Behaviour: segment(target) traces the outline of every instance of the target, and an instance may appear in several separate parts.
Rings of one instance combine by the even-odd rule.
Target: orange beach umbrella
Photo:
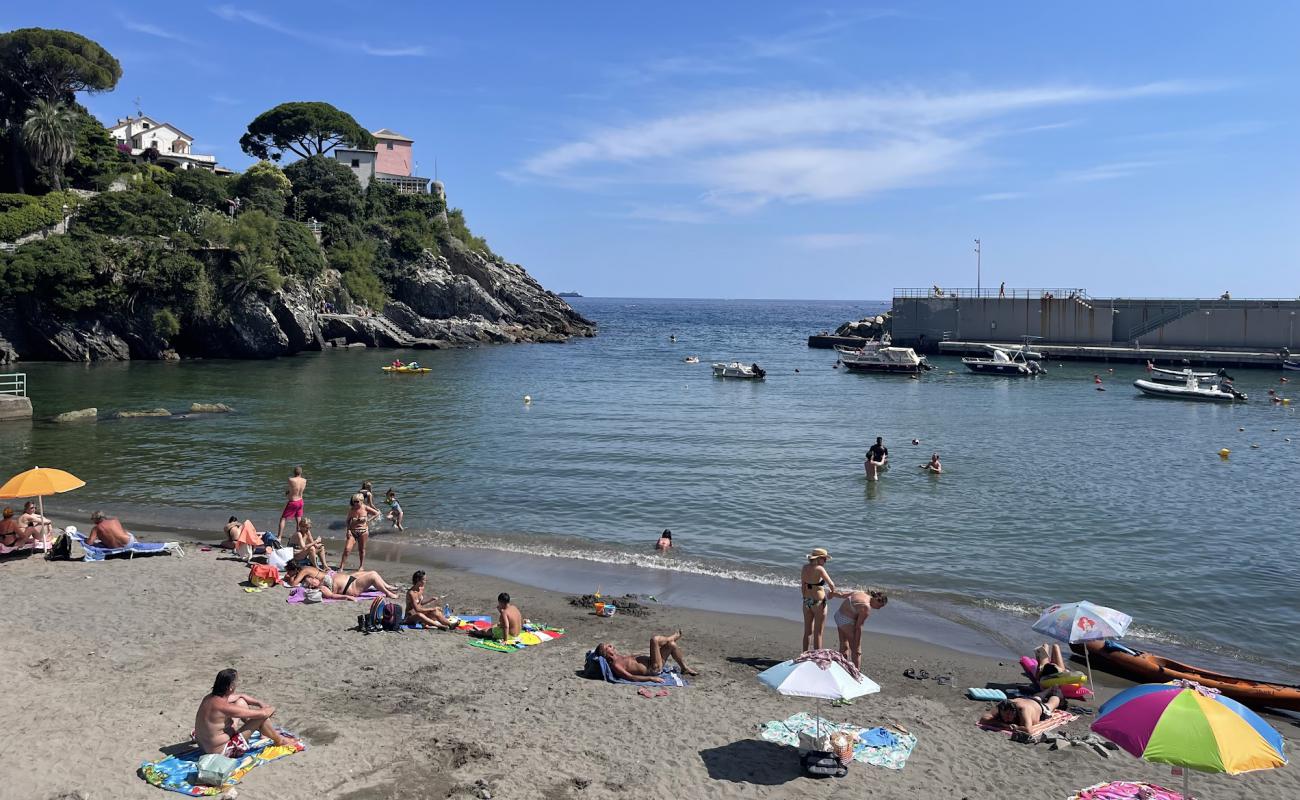
[[[10,478],[0,489],[0,499],[36,497],[38,501],[39,512],[44,518],[43,497],[74,490],[85,485],[84,481],[65,471],[57,469],[35,467]],[[42,532],[43,542],[48,553],[48,531],[43,527]]]

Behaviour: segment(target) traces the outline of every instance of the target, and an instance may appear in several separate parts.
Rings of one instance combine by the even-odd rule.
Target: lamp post
[[[974,241],[975,245],[974,251],[977,256],[977,297],[980,296],[981,282],[981,240],[977,237]]]
[[[1288,349],[1293,348],[1293,330],[1296,312],[1292,310],[1289,314],[1288,343]]]

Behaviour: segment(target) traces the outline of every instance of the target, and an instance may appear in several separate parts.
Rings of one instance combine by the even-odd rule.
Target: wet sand
[[[359,605],[289,606],[284,588],[244,593],[247,569],[227,553],[185,545],[186,557],[51,563],[35,557],[0,564],[0,599],[14,612],[0,619],[0,668],[6,676],[0,707],[12,730],[0,745],[0,798],[165,798],[136,775],[138,765],[188,737],[196,707],[219,668],[239,668],[242,690],[279,706],[279,723],[305,738],[311,749],[252,772],[239,787],[239,796],[289,798],[482,797],[558,800],[603,797],[756,798],[1062,798],[1100,780],[1134,779],[1179,786],[1166,767],[1142,763],[1119,751],[1104,759],[1090,750],[1018,744],[972,725],[985,706],[963,698],[964,687],[1016,681],[1015,656],[976,655],[882,633],[889,606],[865,630],[863,669],[883,690],[823,716],[868,727],[893,721],[920,739],[905,769],[896,771],[855,763],[844,780],[801,778],[795,751],[756,738],[759,724],[816,708],[814,701],[779,696],[756,682],[758,671],[797,652],[801,627],[790,619],[652,604],[649,616],[601,618],[568,603],[564,594],[443,567],[430,571],[429,587],[463,613],[490,613],[497,592],[510,591],[528,619],[567,628],[567,637],[508,655],[472,648],[461,634],[422,632],[364,635],[354,629]],[[690,664],[703,673],[690,688],[672,690],[667,698],[644,699],[633,688],[580,678],[584,653],[601,640],[640,652],[652,634],[680,630]],[[1300,775],[1288,768],[1243,776],[1195,775],[1198,796],[1271,800],[1300,796]],[[907,667],[953,676],[951,687],[901,677]],[[413,565],[367,563],[404,588]],[[1269,716],[1293,748],[1300,732],[1287,718]],[[1104,678],[1100,700],[1127,684]],[[1064,730],[1086,733],[1087,716]],[[144,540],[178,537],[139,532]]]

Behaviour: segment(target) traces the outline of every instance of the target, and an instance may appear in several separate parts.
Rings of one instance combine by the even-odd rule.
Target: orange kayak
[[[1255,681],[1214,672],[1141,651],[1108,640],[1086,642],[1088,654],[1093,665],[1115,674],[1146,683],[1159,683],[1182,679],[1191,680],[1209,688],[1217,689],[1224,695],[1249,706],[1300,711],[1300,686]],[[1084,655],[1084,644],[1071,644],[1072,651],[1080,656]]]

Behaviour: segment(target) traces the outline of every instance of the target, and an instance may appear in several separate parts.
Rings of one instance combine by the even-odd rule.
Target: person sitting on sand
[[[277,711],[275,707],[248,695],[235,692],[239,673],[234,669],[224,669],[217,674],[211,693],[203,698],[196,714],[192,736],[205,754],[217,754],[232,758],[242,757],[251,748],[245,733],[259,732],[277,746],[299,747],[297,740],[276,730],[269,721]]]
[[[423,595],[426,581],[426,574],[422,569],[413,573],[412,584],[406,595],[405,624],[414,624],[418,623],[429,627],[448,630],[454,627],[438,604],[438,598],[432,597],[426,601]]]
[[[399,532],[404,530],[403,525],[404,513],[397,499],[397,495],[391,487],[386,493],[385,502],[389,505],[390,509],[387,517],[394,527]]]
[[[523,619],[522,614],[518,608],[512,604],[509,593],[502,592],[498,596],[498,623],[491,630],[483,632],[469,631],[470,635],[501,641],[511,641],[518,638],[522,631]]]
[[[1059,644],[1053,643],[1045,643],[1034,650],[1037,663],[1034,679],[1038,681],[1068,671]]]
[[[345,521],[346,529],[346,537],[339,568],[341,572],[354,544],[358,547],[360,561],[358,569],[363,569],[371,514],[378,516],[379,512],[364,501],[364,496],[361,492],[352,496],[350,500],[350,509]]]
[[[941,474],[943,470],[938,453],[934,453],[929,461],[925,464],[920,465],[920,468],[928,471],[933,474]]]
[[[117,518],[108,517],[101,511],[94,511],[90,518],[94,524],[86,541],[87,545],[111,548],[120,548],[129,546],[134,540],[134,536],[125,530]]]
[[[7,505],[3,510],[3,519],[0,523],[0,543],[10,549],[28,545],[34,541],[34,536],[31,531],[20,524],[19,520],[14,518],[14,509]]]
[[[801,568],[800,579],[803,602],[804,631],[801,652],[822,649],[824,623],[826,618],[828,599],[836,593],[835,587],[824,565],[831,559],[829,553],[823,548],[815,548],[807,556],[807,563]]]
[[[1027,734],[1033,736],[1050,728],[1050,722],[1053,715],[1058,709],[1063,707],[1064,701],[1058,689],[1052,689],[1027,697],[1010,698],[998,702],[994,709],[984,714],[980,719],[978,724]]]
[[[32,537],[33,541],[37,538],[51,536],[53,531],[51,520],[45,517],[39,513],[35,502],[27,501],[24,506],[24,510],[18,521],[19,525]]]
[[[650,640],[649,655],[637,656],[619,654],[612,643],[600,643],[595,649],[595,654],[605,659],[609,664],[614,675],[620,679],[640,682],[663,683],[662,674],[669,658],[676,662],[684,674],[694,676],[699,674],[685,664],[683,655],[678,643],[683,634],[680,630],[675,634],[668,636],[656,635]]]
[[[225,538],[220,547],[224,549],[234,549],[236,545],[236,541],[241,529],[241,525],[236,516],[231,516],[223,528],[223,534]]]
[[[323,541],[316,539],[312,533],[312,521],[305,517],[299,520],[295,531],[294,558],[301,563],[311,566],[318,566],[323,570],[328,570],[325,547]]]
[[[672,533],[671,530],[665,529],[656,543],[655,547],[657,550],[664,551],[671,549],[673,545]]]
[[[833,616],[837,629],[840,653],[857,667],[861,669],[861,638],[864,625],[872,611],[883,608],[888,602],[887,595],[882,591],[869,590],[843,593],[844,601],[835,611]]]
[[[300,584],[310,589],[321,589],[323,599],[356,600],[364,593],[376,591],[381,592],[390,599],[396,599],[398,595],[383,579],[378,573],[372,570],[360,570],[346,576],[341,573],[330,573],[322,577],[313,576],[302,578]]]

